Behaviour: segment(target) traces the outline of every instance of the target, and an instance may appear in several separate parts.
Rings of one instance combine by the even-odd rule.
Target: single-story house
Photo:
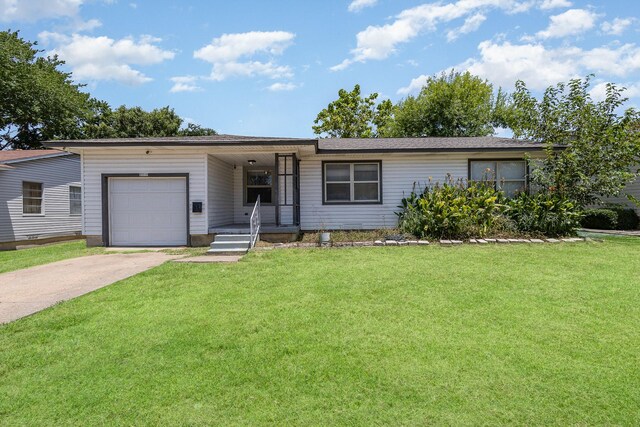
[[[80,155],[83,187],[82,198],[83,221],[82,230],[89,245],[133,246],[208,245],[217,234],[243,233],[249,230],[256,203],[260,198],[261,236],[264,240],[289,239],[302,231],[321,230],[390,228],[397,225],[396,213],[401,199],[412,191],[414,183],[441,182],[448,178],[479,179],[489,169],[496,172],[497,182],[509,194],[527,186],[526,153],[534,157],[543,155],[543,147],[539,144],[494,137],[350,139],[309,139],[216,135],[203,137],[179,137],[51,141],[47,145]]]
[[[59,150],[8,150],[0,152],[0,249],[14,249],[18,246],[72,238],[81,235],[82,224],[80,156]]]
[[[640,200],[640,176],[636,180],[626,186],[620,194],[616,197],[612,197],[604,198],[603,202],[607,203],[625,205],[631,208],[634,208],[637,214],[640,216],[640,205],[631,201],[626,195],[630,195],[637,200]]]

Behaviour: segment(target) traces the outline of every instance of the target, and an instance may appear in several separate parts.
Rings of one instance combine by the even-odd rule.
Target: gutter
[[[530,147],[526,147],[467,147],[445,148],[401,148],[397,149],[393,148],[367,149],[317,149],[315,154],[379,154],[402,153],[441,153],[464,152],[505,152],[519,151],[543,151],[544,147],[540,146]]]
[[[45,145],[49,147],[63,149],[69,147],[77,148],[92,147],[144,147],[151,146],[158,147],[162,146],[183,147],[192,147],[213,146],[226,147],[249,146],[303,145],[313,145],[317,148],[317,140],[264,140],[235,142],[231,141],[201,142],[149,141],[139,142],[82,142],[82,139],[77,141],[56,141],[46,142]]]

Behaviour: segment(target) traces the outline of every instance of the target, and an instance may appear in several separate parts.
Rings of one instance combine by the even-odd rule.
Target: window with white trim
[[[273,200],[272,193],[273,195],[273,179],[271,170],[246,170],[245,189],[245,200],[247,205],[253,205],[256,203],[258,196],[260,196],[261,204],[271,204]]]
[[[43,188],[43,184],[35,182],[26,182],[22,182],[23,210],[23,214],[42,214]]]
[[[381,202],[380,179],[380,174],[381,162],[354,162],[350,163],[342,162],[326,162],[324,165],[324,203],[377,203]]]
[[[475,181],[492,183],[496,189],[503,191],[507,197],[513,197],[519,192],[526,191],[527,183],[527,166],[525,160],[474,160],[470,162],[470,180]]]
[[[82,196],[81,195],[81,187],[77,186],[69,186],[69,209],[70,215],[81,215],[82,208],[81,203]]]

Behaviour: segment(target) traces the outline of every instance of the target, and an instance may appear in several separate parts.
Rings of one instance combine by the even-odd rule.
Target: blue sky
[[[108,101],[113,107],[123,104],[149,109],[169,105],[181,116],[224,133],[273,136],[312,136],[311,126],[317,113],[336,97],[338,89],[360,84],[364,93],[375,92],[394,101],[418,91],[425,77],[452,68],[473,72],[510,91],[520,77],[536,92],[551,84],[595,72],[594,98],[602,97],[604,82],[613,81],[628,87],[629,105],[640,106],[640,2],[633,0],[604,1],[558,0],[443,0],[438,2],[402,0],[248,1],[36,0],[0,0],[0,24],[6,29],[20,30],[23,37],[40,42],[40,47],[68,61],[66,67],[96,97]]]

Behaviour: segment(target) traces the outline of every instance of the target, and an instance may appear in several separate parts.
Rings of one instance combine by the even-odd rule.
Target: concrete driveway
[[[98,255],[76,258],[38,266],[7,273],[0,274],[0,323],[6,323],[34,313],[62,301],[77,297],[162,264],[166,261],[181,257],[158,253],[135,253],[131,254],[120,254]]]

